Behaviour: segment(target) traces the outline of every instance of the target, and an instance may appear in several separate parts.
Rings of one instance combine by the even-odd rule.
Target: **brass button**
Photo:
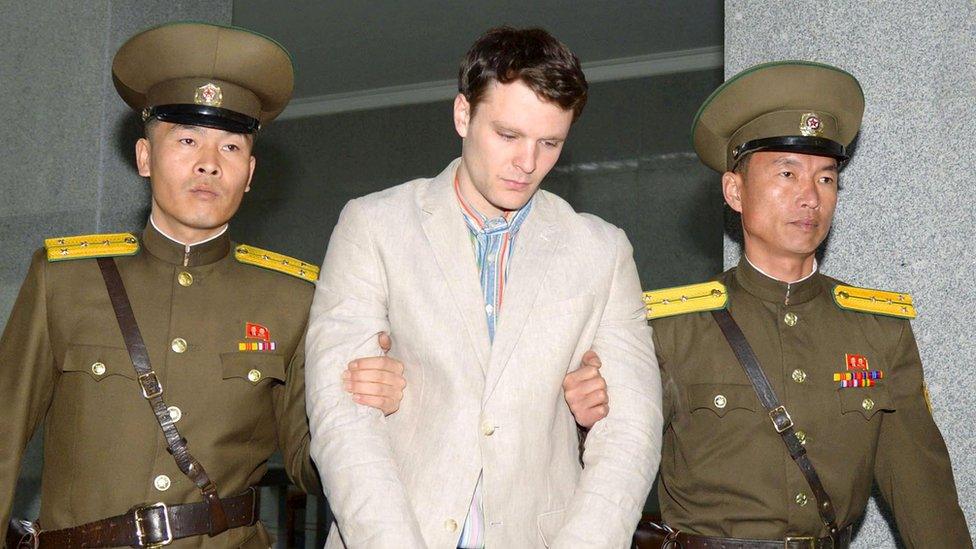
[[[251,369],[248,373],[247,378],[253,383],[257,383],[262,378],[262,374],[259,370],[255,369]]]
[[[193,277],[191,273],[183,271],[178,274],[177,278],[178,282],[181,286],[186,287],[192,285],[193,281]]]
[[[495,426],[490,423],[487,419],[482,425],[482,431],[485,436],[492,436],[495,431]]]
[[[154,487],[159,491],[165,491],[169,489],[171,485],[171,479],[166,475],[160,475],[154,478]]]
[[[784,321],[788,326],[793,327],[797,323],[798,317],[794,312],[788,312],[784,317]]]
[[[91,366],[91,370],[94,375],[98,376],[102,376],[106,371],[105,365],[101,362],[94,362]]]
[[[870,398],[865,398],[862,402],[862,408],[867,411],[870,411],[875,405],[874,401]]]
[[[798,383],[802,383],[807,379],[807,374],[801,369],[795,369],[792,373],[792,378],[794,382]]]
[[[806,494],[801,492],[796,494],[794,499],[796,503],[800,506],[805,506],[808,502],[808,498]]]
[[[187,349],[188,345],[186,341],[182,338],[176,338],[172,340],[171,345],[172,350],[177,353],[184,353]]]
[[[726,407],[727,403],[727,398],[723,395],[719,394],[714,397],[714,404],[716,407],[721,409]]]
[[[800,430],[799,430],[795,432],[795,434],[800,444],[805,446],[807,442],[807,437],[804,431]]]
[[[182,416],[182,411],[178,407],[174,406],[168,406],[167,410],[173,423],[179,422]]]
[[[458,522],[453,519],[447,519],[444,523],[444,529],[448,532],[452,533],[456,531],[458,527]]]

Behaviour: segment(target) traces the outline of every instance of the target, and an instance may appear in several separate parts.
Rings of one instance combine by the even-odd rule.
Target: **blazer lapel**
[[[453,188],[453,179],[460,160],[455,160],[442,173],[432,180],[420,205],[425,213],[422,226],[458,311],[482,369],[486,370],[490,346],[484,301],[472,245]]]
[[[559,243],[560,235],[557,231],[556,217],[545,195],[540,192],[536,195],[532,210],[516,237],[512,260],[490,357],[485,388],[484,401],[489,398],[521,336],[528,316],[532,310]]]

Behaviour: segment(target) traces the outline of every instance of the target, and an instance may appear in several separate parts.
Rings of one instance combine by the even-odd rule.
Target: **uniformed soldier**
[[[901,536],[907,547],[973,547],[959,506],[947,449],[926,402],[921,361],[909,321],[916,314],[909,294],[852,287],[818,272],[815,253],[829,231],[837,198],[839,170],[848,159],[848,147],[859,130],[864,104],[861,86],[852,75],[831,66],[805,62],[779,62],[755,66],[731,78],[705,101],[693,125],[695,148],[703,163],[721,173],[725,201],[741,215],[745,252],[738,266],[703,284],[647,292],[645,296],[664,388],[665,427],[659,496],[667,536],[685,548],[847,547],[852,525],[860,519],[875,482],[892,510]],[[751,360],[728,318],[739,327],[762,372],[740,365]],[[761,399],[753,385],[763,387],[762,377],[772,389]]]
[[[134,36],[119,50],[112,69],[119,95],[143,116],[147,135],[135,145],[139,174],[150,179],[153,196],[150,219],[141,236],[126,233],[50,238],[35,255],[0,342],[0,397],[5,415],[0,428],[0,541],[4,536],[23,449],[41,420],[45,427],[39,547],[147,546],[170,543],[183,547],[268,547],[271,541],[260,521],[255,485],[266,472],[268,459],[280,448],[289,477],[304,491],[320,492],[319,480],[308,455],[309,436],[304,399],[304,332],[318,268],[305,262],[229,240],[226,226],[249,186],[256,161],[251,154],[255,132],[282,111],[292,94],[293,72],[289,55],[277,42],[242,29],[195,23],[177,23],[154,28]],[[359,400],[393,412],[399,397],[380,388],[383,380],[374,377],[373,390],[362,391]],[[403,381],[398,372],[386,372],[390,387]],[[135,323],[126,319],[125,304],[131,307]]]

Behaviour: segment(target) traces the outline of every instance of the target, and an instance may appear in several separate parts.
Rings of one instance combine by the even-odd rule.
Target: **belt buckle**
[[[808,547],[811,549],[816,549],[816,544],[817,538],[810,536],[787,536],[784,541],[784,549],[795,549],[804,547]],[[802,544],[800,545],[791,545],[792,544]]]
[[[785,431],[794,426],[792,419],[785,406],[781,405],[771,410],[770,410],[768,414],[772,422],[777,433],[781,434]],[[802,538],[790,538],[793,539],[804,539]]]
[[[156,375],[153,371],[151,371],[139,376],[138,380],[140,384],[144,398],[149,399],[160,396],[163,392],[163,388]]]
[[[132,511],[134,519],[138,543],[143,547],[152,548],[156,548],[168,545],[173,542],[173,537],[167,505],[161,501],[154,504],[137,507]],[[148,536],[142,526],[142,522],[148,520],[141,517],[140,513],[153,510],[157,508],[162,509],[163,523],[165,530],[165,534],[162,541],[154,543],[147,544],[145,538]]]

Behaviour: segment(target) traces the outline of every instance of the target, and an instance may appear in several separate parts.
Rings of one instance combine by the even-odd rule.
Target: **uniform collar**
[[[780,281],[765,274],[753,265],[743,254],[734,273],[736,282],[746,291],[762,300],[787,305],[797,305],[809,301],[818,295],[823,288],[818,279],[822,276],[817,271],[817,267],[815,263],[813,272],[799,281],[788,283]]]
[[[190,245],[186,245],[164,234],[158,229],[150,218],[142,236],[143,244],[149,253],[165,262],[177,265],[191,267],[209,264],[213,263],[227,256],[231,247],[227,227],[220,233],[204,241]]]

